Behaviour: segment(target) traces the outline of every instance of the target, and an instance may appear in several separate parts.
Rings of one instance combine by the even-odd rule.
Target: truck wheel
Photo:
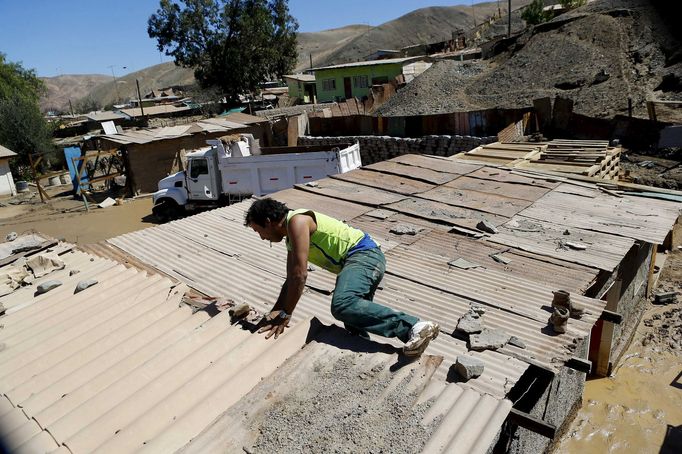
[[[179,206],[174,200],[168,199],[164,199],[153,207],[152,212],[161,223],[163,223],[178,219],[180,217],[181,211]]]

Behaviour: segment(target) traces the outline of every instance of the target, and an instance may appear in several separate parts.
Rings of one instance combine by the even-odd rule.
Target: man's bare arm
[[[307,216],[294,216],[289,223],[288,233],[292,249],[287,256],[287,278],[283,286],[277,301],[269,317],[259,332],[267,332],[266,339],[274,335],[276,339],[280,335],[290,320],[276,318],[276,313],[282,310],[291,315],[302,295],[307,277],[307,261],[310,243],[311,230],[314,225],[312,219]]]

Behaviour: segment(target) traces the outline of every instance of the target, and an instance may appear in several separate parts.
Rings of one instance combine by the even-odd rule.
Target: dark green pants
[[[344,266],[337,278],[331,305],[331,312],[334,317],[344,323],[347,329],[362,334],[367,332],[387,337],[396,337],[404,342],[408,340],[411,327],[419,320],[415,317],[372,302],[376,290],[383,277],[385,270],[385,257],[379,248],[356,252],[346,259]]]

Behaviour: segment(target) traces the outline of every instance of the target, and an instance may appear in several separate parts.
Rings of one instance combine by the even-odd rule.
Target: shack
[[[86,148],[92,150],[111,151],[120,150],[125,162],[127,179],[126,184],[132,194],[156,192],[158,181],[170,174],[184,169],[183,161],[185,153],[198,148],[206,146],[206,140],[218,138],[228,133],[250,133],[263,144],[267,144],[268,133],[266,132],[262,118],[254,117],[260,121],[248,125],[223,118],[212,118],[185,125],[169,127],[132,130],[119,134],[97,136],[88,141]]]
[[[0,146],[0,196],[5,195],[16,195],[16,190],[12,174],[9,165],[9,160],[17,155],[16,153],[1,145]]]

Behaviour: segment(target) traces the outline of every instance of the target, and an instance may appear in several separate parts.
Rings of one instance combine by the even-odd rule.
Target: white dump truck
[[[153,213],[163,221],[174,219],[186,211],[191,211],[198,208],[225,205],[252,195],[259,196],[290,188],[296,184],[307,183],[331,175],[346,172],[361,167],[359,144],[349,144],[345,146],[314,146],[261,148],[250,134],[242,134],[207,141],[208,146],[186,154],[186,170],[170,175],[158,182],[158,191],[153,194]]]

